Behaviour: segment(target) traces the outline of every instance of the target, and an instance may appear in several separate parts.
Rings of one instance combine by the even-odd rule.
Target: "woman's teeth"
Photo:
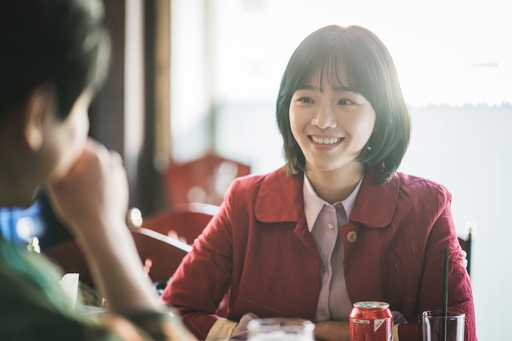
[[[342,141],[342,138],[320,138],[313,136],[311,136],[312,139],[315,143],[327,145],[334,144],[336,144]]]

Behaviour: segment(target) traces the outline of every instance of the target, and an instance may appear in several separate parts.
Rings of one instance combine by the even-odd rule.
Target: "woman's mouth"
[[[309,139],[318,144],[325,145],[329,145],[338,144],[342,142],[344,138],[340,137],[336,138],[321,138],[309,135]]]

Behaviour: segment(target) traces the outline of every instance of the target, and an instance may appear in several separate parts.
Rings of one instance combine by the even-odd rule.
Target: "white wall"
[[[477,332],[480,340],[510,340],[508,311],[512,303],[510,291],[512,287],[512,274],[509,269],[512,262],[512,227],[506,216],[507,212],[512,213],[512,135],[510,131],[512,124],[512,106],[508,105],[500,108],[491,108],[484,106],[456,108],[445,107],[411,108],[413,127],[411,144],[400,170],[409,173],[429,178],[448,187],[452,194],[452,207],[454,220],[458,230],[464,235],[467,220],[477,222],[477,236],[473,243],[472,266],[472,279],[477,319]]]

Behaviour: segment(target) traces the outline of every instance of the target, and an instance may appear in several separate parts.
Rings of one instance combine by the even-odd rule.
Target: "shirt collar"
[[[331,205],[319,197],[314,190],[305,172],[304,173],[303,191],[304,201],[304,208],[307,225],[309,231],[311,232],[315,222],[323,207],[325,205],[333,207],[339,203],[334,203],[334,205]],[[363,174],[356,187],[346,199],[341,202],[345,210],[348,220],[350,217],[350,215],[354,207],[357,196],[359,192],[364,175]]]
[[[297,222],[302,220],[304,225],[306,225],[303,188],[304,176],[302,172],[294,175],[288,175],[284,166],[278,170],[262,176],[256,176],[259,189],[254,210],[255,217],[258,221],[266,223],[287,222]],[[367,168],[365,172],[357,198],[350,216],[350,223],[358,223],[368,227],[381,228],[388,226],[391,222],[395,213],[402,184],[409,178],[396,172],[390,181],[377,185],[374,180],[381,174],[378,170]],[[253,181],[247,184],[255,185]]]

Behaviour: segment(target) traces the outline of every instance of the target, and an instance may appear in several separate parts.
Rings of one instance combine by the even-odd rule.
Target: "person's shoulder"
[[[402,191],[408,191],[416,193],[422,193],[425,195],[435,196],[441,201],[446,201],[451,199],[451,194],[449,190],[444,185],[437,182],[433,180],[418,176],[404,173],[400,172],[395,172],[394,179],[399,181]]]
[[[275,182],[279,182],[287,178],[288,176],[286,172],[284,167],[278,169],[271,172],[258,174],[251,174],[244,176],[236,178],[233,182],[233,186],[239,188],[248,188],[261,187],[262,183]]]
[[[399,179],[400,183],[404,186],[424,188],[431,188],[437,190],[449,191],[444,185],[437,182],[433,180],[423,177],[404,173],[400,172],[396,172],[394,177]]]
[[[239,204],[250,202],[255,202],[258,200],[266,202],[271,201],[280,200],[284,202],[288,201],[288,198],[295,198],[302,189],[303,173],[291,175],[287,173],[285,167],[283,167],[271,172],[262,174],[253,174],[235,179],[225,197],[233,199],[236,197]]]

